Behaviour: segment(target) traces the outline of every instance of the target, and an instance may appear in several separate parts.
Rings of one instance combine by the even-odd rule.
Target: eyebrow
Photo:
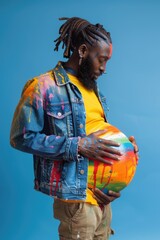
[[[100,55],[99,56],[101,58],[103,58],[107,60],[110,58],[108,56]]]
[[[109,58],[107,55],[100,55],[100,53],[98,52],[94,54],[96,55],[94,57]]]

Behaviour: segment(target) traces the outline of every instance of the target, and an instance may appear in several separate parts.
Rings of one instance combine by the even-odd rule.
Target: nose
[[[101,62],[100,66],[99,70],[100,68],[101,73],[104,73],[106,70],[107,61],[105,60]]]
[[[100,71],[101,73],[105,73],[106,69],[106,64],[104,64],[100,66]]]

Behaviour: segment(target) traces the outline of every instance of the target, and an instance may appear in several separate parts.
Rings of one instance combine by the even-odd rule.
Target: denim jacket
[[[21,98],[15,112],[11,129],[10,140],[12,147],[25,152],[33,154],[34,163],[35,189],[52,196],[56,196],[62,199],[85,200],[86,196],[88,165],[88,159],[78,154],[78,143],[79,139],[86,136],[85,125],[86,115],[82,95],[75,85],[71,83],[60,61],[54,69],[46,73],[32,79],[27,82],[22,92]],[[105,99],[99,92],[97,87],[97,95],[102,105],[106,118],[107,108]]]

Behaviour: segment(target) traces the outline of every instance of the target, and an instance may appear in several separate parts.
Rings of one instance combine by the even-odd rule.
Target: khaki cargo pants
[[[98,206],[82,202],[83,203],[73,203],[63,202],[59,200],[55,199],[54,202],[53,206],[54,214],[54,218],[58,219],[60,221],[59,230],[58,228],[60,240],[108,240],[110,235],[112,231],[110,227],[111,219],[111,209],[109,204],[107,205],[103,208],[102,209]]]

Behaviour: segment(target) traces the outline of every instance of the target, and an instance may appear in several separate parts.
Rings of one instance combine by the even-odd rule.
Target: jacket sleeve
[[[25,152],[55,160],[76,161],[78,158],[78,145],[79,137],[68,138],[65,136],[47,135],[42,131],[44,126],[44,106],[45,96],[46,92],[43,94],[44,89],[42,86],[42,82],[39,82],[38,79],[33,79],[28,82],[24,88],[21,98],[17,107],[15,111],[12,123],[10,135],[10,142],[11,146],[17,149]]]

